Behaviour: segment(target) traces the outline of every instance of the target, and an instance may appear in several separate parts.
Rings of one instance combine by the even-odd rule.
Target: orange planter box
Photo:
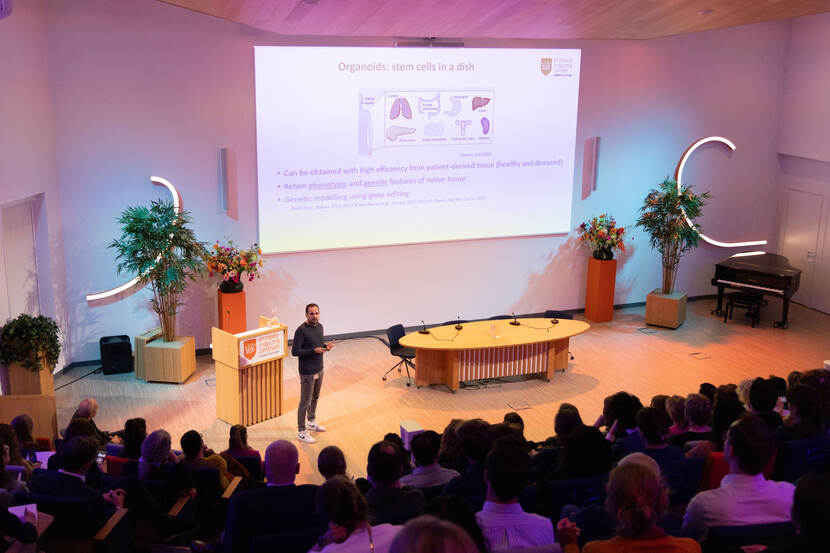
[[[228,333],[235,334],[243,332],[247,330],[246,317],[246,305],[245,290],[233,293],[225,293],[221,291],[217,291],[218,297],[218,327]]]
[[[613,317],[614,296],[617,262],[616,260],[601,260],[591,257],[588,263],[585,312],[585,318],[593,322],[600,322],[611,321]]]

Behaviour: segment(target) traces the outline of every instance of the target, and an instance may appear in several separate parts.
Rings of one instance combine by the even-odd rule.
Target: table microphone
[[[430,331],[426,329],[426,327],[424,322],[422,319],[422,322],[423,328],[417,332],[421,333],[419,334],[430,334]]]
[[[463,329],[463,325],[460,322],[460,315],[457,319],[457,325],[456,323],[455,328],[458,332],[459,331]]]
[[[554,325],[558,324],[559,322],[559,320],[555,318],[554,318],[551,320],[551,324]]]
[[[517,319],[514,312],[513,314],[512,312],[513,318],[514,320],[509,323],[510,325],[517,326],[521,325],[521,324]]]

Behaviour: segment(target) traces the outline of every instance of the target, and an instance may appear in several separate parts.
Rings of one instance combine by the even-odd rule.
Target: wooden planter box
[[[45,365],[37,372],[33,372],[18,364],[14,363],[7,367],[9,383],[9,395],[27,395],[29,394],[54,396],[54,380],[51,368]]]
[[[685,321],[687,302],[687,294],[682,292],[675,291],[669,294],[663,294],[661,289],[656,289],[647,295],[645,318],[645,324],[664,327],[675,329]]]
[[[195,337],[177,337],[174,341],[168,342],[158,339],[143,344],[142,361],[143,372],[141,378],[150,381],[182,383],[188,379],[195,371]]]
[[[611,321],[613,316],[615,284],[617,260],[601,260],[591,257],[588,261],[588,267],[586,291],[585,318],[593,322],[602,322]]]

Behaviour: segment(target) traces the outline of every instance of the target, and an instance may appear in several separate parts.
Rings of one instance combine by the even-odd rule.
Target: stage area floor
[[[644,327],[644,307],[615,310],[613,322],[593,324],[589,331],[570,340],[574,358],[565,372],[557,372],[549,383],[538,377],[517,377],[460,388],[454,395],[445,387],[407,388],[405,377],[391,372],[387,382],[380,380],[384,372],[397,362],[385,345],[373,337],[340,341],[327,356],[322,396],[318,408],[318,419],[328,430],[317,434],[318,443],[311,445],[296,442],[296,407],[300,396],[296,358],[286,357],[283,398],[286,411],[283,416],[249,427],[249,444],[262,452],[275,439],[294,440],[300,451],[301,472],[297,483],[322,483],[316,468],[317,452],[327,445],[337,445],[345,452],[349,473],[364,476],[368,449],[387,432],[397,432],[401,420],[409,419],[440,433],[452,418],[480,418],[499,423],[506,412],[517,411],[524,419],[528,439],[541,440],[553,433],[553,418],[561,402],[575,403],[588,425],[601,413],[603,398],[622,389],[637,395],[646,406],[654,394],[685,394],[697,391],[701,382],[719,384],[772,374],[785,377],[790,371],[818,368],[830,357],[830,316],[793,303],[790,310],[791,327],[786,330],[772,328],[772,321],[780,316],[780,302],[773,300],[763,311],[760,326],[753,329],[740,312],[728,323],[710,313],[715,300],[690,301],[686,322],[677,330]],[[210,355],[198,356],[196,372],[184,385],[149,383],[136,380],[133,374],[111,375],[94,374],[56,391],[58,423],[63,428],[82,397],[95,397],[100,403],[96,424],[106,430],[120,429],[127,418],[144,417],[149,431],[163,427],[171,433],[176,448],[183,433],[193,428],[201,432],[209,446],[218,451],[226,448],[229,425],[216,418],[214,369]],[[95,367],[80,367],[56,377],[56,388],[77,378]]]

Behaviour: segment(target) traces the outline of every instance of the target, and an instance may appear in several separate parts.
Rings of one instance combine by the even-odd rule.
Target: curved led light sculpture
[[[141,277],[137,276],[128,282],[117,287],[106,291],[87,295],[86,298],[87,301],[93,301],[102,299],[116,295],[129,289],[139,283]],[[167,180],[161,177],[151,176],[150,179],[152,183],[163,186],[169,190],[173,198],[173,204],[174,210],[178,213],[182,213],[181,202],[181,198],[175,187]]]
[[[693,143],[683,154],[676,168],[675,177],[678,193],[682,190],[681,180],[683,168],[691,154],[701,145],[711,142],[718,142],[724,144],[733,151],[736,149],[735,145],[729,140],[723,137],[715,136],[710,136],[699,140]],[[721,242],[710,238],[698,231],[702,239],[711,244],[720,247],[739,247],[765,245],[768,244],[766,240],[738,242]],[[683,214],[688,225],[693,229],[697,230],[684,211]]]

